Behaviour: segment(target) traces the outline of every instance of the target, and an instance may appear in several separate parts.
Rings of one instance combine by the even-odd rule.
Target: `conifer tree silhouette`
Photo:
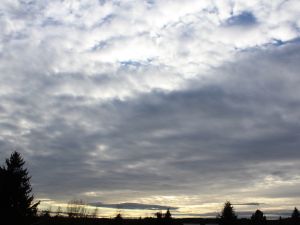
[[[296,225],[300,224],[300,214],[297,208],[295,207],[291,216],[292,224],[298,224]]]
[[[172,216],[169,209],[168,209],[164,215],[165,224],[168,225],[174,224],[173,223]]]
[[[6,159],[5,165],[0,168],[0,178],[1,182],[0,189],[0,211],[1,219],[6,221],[10,221],[10,224],[18,224],[16,223],[28,224],[33,218],[37,212],[37,207],[39,203],[34,203],[34,196],[31,194],[32,190],[30,182],[30,178],[31,178],[28,174],[28,170],[24,166],[25,162],[24,161],[19,153],[15,151],[11,155],[9,159]]]
[[[300,214],[297,208],[295,207],[291,216],[293,219],[299,219],[300,218]]]
[[[234,209],[232,205],[228,200],[227,202],[225,202],[223,209],[220,216],[219,215],[220,220],[220,224],[223,225],[232,225],[236,224],[237,218],[236,214],[235,213]]]
[[[256,225],[261,225],[266,224],[266,217],[265,217],[263,212],[260,210],[256,210],[254,214],[251,217],[251,222]]]
[[[168,220],[172,219],[172,216],[169,209],[167,209],[167,211],[164,216],[164,218]]]

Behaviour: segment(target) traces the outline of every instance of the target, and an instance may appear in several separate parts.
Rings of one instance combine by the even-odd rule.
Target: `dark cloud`
[[[100,207],[106,208],[123,209],[127,209],[144,210],[165,210],[169,209],[172,210],[176,210],[179,208],[174,207],[158,205],[145,204],[135,203],[128,203],[110,204],[106,204],[101,202],[97,202],[95,203],[88,203],[88,205]]]
[[[251,203],[232,203],[232,205],[243,206],[243,205],[250,206],[258,206],[264,203],[249,202]]]
[[[67,198],[74,193],[82,194],[89,191],[130,190],[151,193],[196,193],[201,189],[201,193],[211,193],[218,190],[225,195],[245,185],[251,187],[268,175],[282,178],[287,175],[291,178],[297,174],[299,153],[298,149],[300,125],[298,120],[299,103],[297,97],[299,80],[297,74],[299,53],[297,44],[283,48],[252,53],[238,62],[219,68],[215,71],[214,77],[222,72],[223,76],[216,84],[208,82],[204,85],[194,81],[186,90],[168,93],[157,91],[126,101],[115,100],[103,103],[87,99],[68,96],[58,96],[52,97],[40,96],[43,100],[36,104],[33,95],[30,101],[26,98],[9,100],[10,105],[19,106],[34,110],[13,111],[11,115],[17,114],[19,118],[27,118],[35,124],[39,124],[20,136],[20,147],[31,152],[25,153],[32,171],[36,190],[40,193]],[[17,126],[12,126],[18,133],[21,128]],[[289,161],[290,165],[283,165]]]

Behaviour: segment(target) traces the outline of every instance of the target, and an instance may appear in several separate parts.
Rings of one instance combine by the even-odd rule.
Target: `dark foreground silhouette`
[[[215,218],[208,219],[200,218],[186,218],[182,219],[178,218],[175,218],[168,222],[164,221],[158,221],[157,218],[130,219],[122,219],[122,221],[116,221],[115,219],[95,218],[73,218],[61,217],[59,218],[51,217],[49,218],[38,218],[35,224],[46,225],[105,225],[172,225],[195,224],[203,225],[210,224],[221,224],[220,220]],[[300,223],[298,222],[296,223],[289,218],[279,220],[266,220],[264,224],[267,225],[295,225]],[[235,224],[240,225],[250,225],[261,224],[254,222],[250,219],[237,219]]]
[[[91,225],[95,224],[104,225],[184,225],[195,224],[204,225],[208,224],[231,225],[300,225],[299,213],[296,207],[289,218],[284,219],[280,218],[276,220],[267,220],[264,214],[261,210],[256,210],[250,218],[238,218],[232,205],[228,200],[224,205],[224,206],[220,214],[215,217],[217,218],[173,218],[170,210],[167,210],[166,213],[158,212],[153,214],[153,217],[134,219],[123,218],[121,214],[117,214],[115,218],[110,219],[104,218],[96,218],[95,215],[86,213],[86,214],[81,213],[87,211],[83,210],[84,205],[78,205],[75,211],[72,207],[68,207],[69,211],[65,212],[64,216],[55,212],[50,213],[49,211],[45,211],[41,213],[39,217],[37,217],[38,223],[36,224],[47,225],[56,225],[54,224],[62,225],[66,224],[81,225]],[[82,204],[82,201],[73,201],[70,202],[74,205],[74,203]],[[55,216],[50,217],[51,214]]]
[[[32,190],[30,182],[30,177],[27,170],[24,166],[25,163],[21,156],[18,152],[13,152],[10,157],[10,158],[6,160],[4,165],[0,167],[0,217],[3,225],[14,224],[25,224],[23,225],[31,224],[36,216],[38,203],[34,203],[34,198],[32,194]]]

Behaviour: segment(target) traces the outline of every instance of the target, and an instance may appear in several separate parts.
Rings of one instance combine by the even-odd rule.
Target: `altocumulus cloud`
[[[299,33],[300,22],[298,1],[257,1],[247,2],[231,1],[136,1],[0,1],[0,24],[3,29],[0,34],[0,138],[1,160],[7,157],[12,149],[19,149],[29,163],[35,191],[38,197],[64,201],[76,196],[90,202],[103,201],[102,205],[114,206],[116,202],[139,202],[133,207],[140,207],[172,205],[180,207],[179,213],[188,213],[188,204],[209,211],[209,202],[217,205],[228,199],[238,203],[241,198],[246,202],[264,202],[265,209],[294,206],[299,199],[297,188],[300,182],[299,172],[299,105],[299,64],[300,56]],[[282,206],[282,198],[288,203]]]

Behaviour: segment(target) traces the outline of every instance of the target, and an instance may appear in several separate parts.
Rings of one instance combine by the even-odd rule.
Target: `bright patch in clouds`
[[[32,1],[2,0],[0,4],[0,148],[2,161],[14,148],[21,151],[30,167],[37,196],[59,202],[69,200],[75,196],[90,202],[101,202],[105,204],[130,203],[170,205],[178,208],[178,215],[196,215],[213,213],[227,199],[238,203],[241,198],[251,202],[263,202],[265,210],[292,209],[299,200],[297,189],[299,185],[299,118],[300,3],[296,0],[210,1],[112,1],[98,0]],[[256,206],[242,205],[242,211],[253,210]]]
[[[52,93],[101,98],[120,98],[134,95],[141,92],[148,92],[154,89],[170,90],[179,89],[186,79],[205,76],[210,69],[232,60],[237,52],[244,49],[262,46],[271,43],[275,40],[288,41],[298,37],[299,18],[296,9],[298,3],[291,1],[286,2],[252,1],[248,3],[225,1],[167,1],[160,2],[152,1],[44,1],[37,2],[15,1],[8,1],[1,4],[1,24],[4,30],[1,34],[2,46],[2,62],[9,61],[11,66],[4,64],[2,69],[4,74],[11,73],[26,76],[24,72],[51,76],[55,76],[54,81],[59,83],[50,89]],[[100,85],[92,79],[99,80]]]

